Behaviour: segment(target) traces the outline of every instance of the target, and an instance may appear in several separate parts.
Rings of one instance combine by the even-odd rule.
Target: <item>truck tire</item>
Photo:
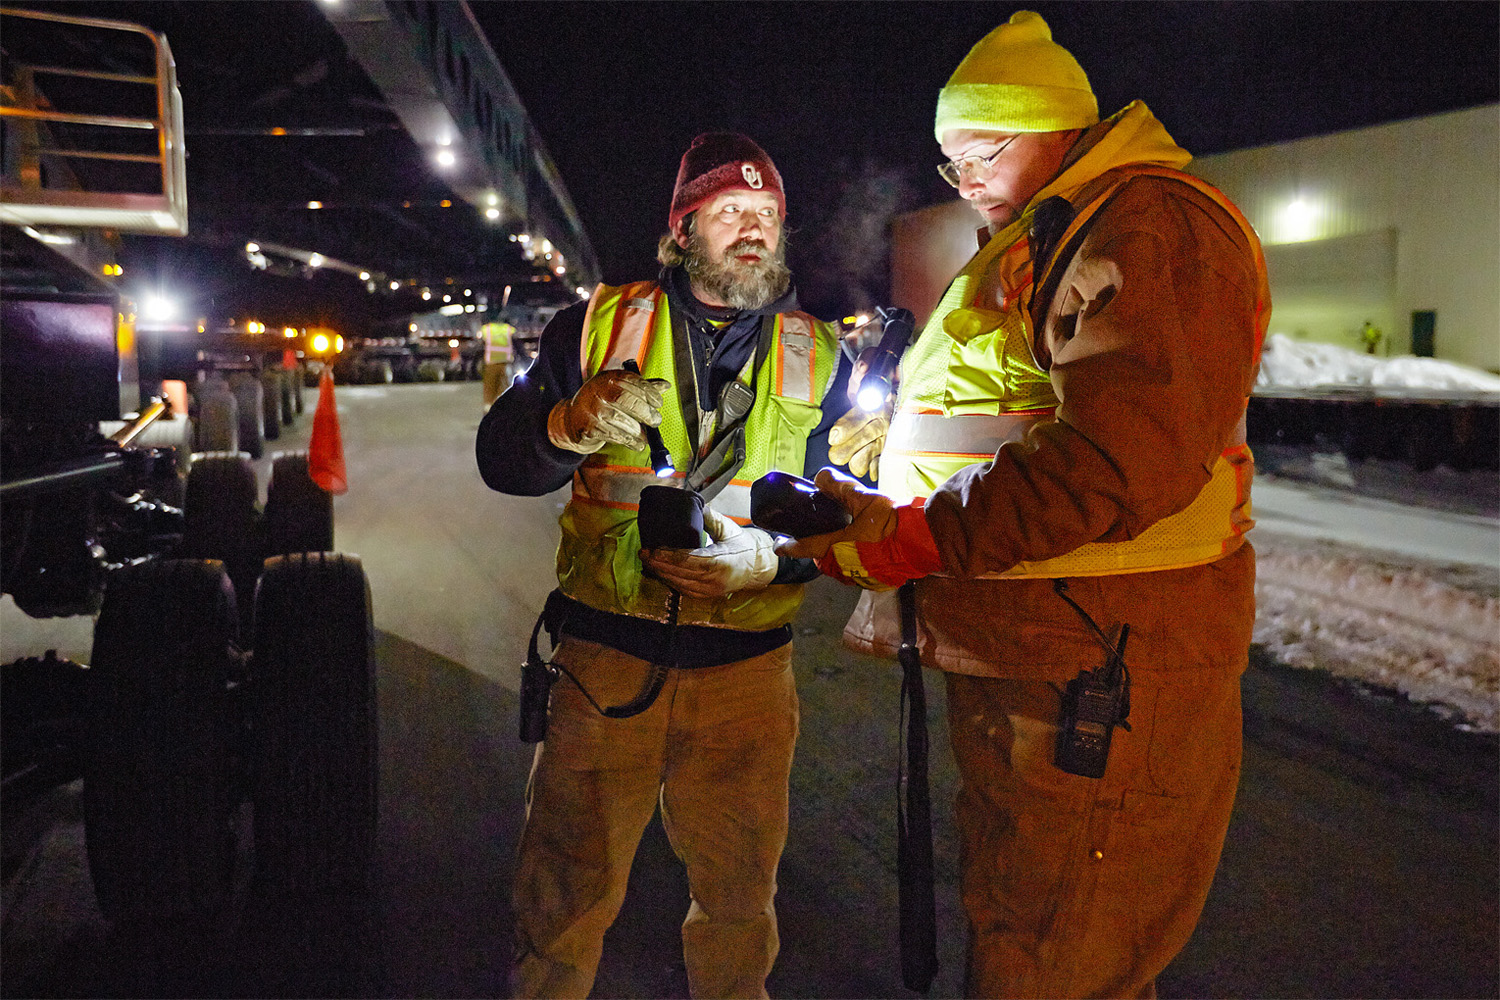
[[[236,727],[229,700],[237,617],[234,591],[220,563],[191,560],[155,560],[113,572],[95,629],[88,683],[87,740],[83,763],[86,853],[101,911],[114,923],[172,918],[211,912],[229,900],[235,859],[234,815],[238,804],[230,762]]]
[[[262,395],[263,431],[265,440],[279,440],[282,423],[280,405],[280,374],[272,369],[265,369],[260,376]]]
[[[247,452],[254,460],[263,456],[263,391],[259,379],[248,372],[238,371],[230,375],[229,386],[235,397],[238,411],[239,450]]]
[[[376,695],[370,591],[361,564],[355,556],[332,553],[301,553],[268,559],[257,591],[256,636],[252,661],[252,783],[257,888],[275,898],[369,891],[374,870],[378,755]]]
[[[195,455],[185,485],[182,555],[191,558],[223,561],[240,599],[242,612],[248,614],[253,604],[254,587],[263,556],[260,519],[257,508],[258,482],[249,458],[242,453],[208,453]]]
[[[265,539],[265,553],[267,557],[298,552],[316,552],[331,551],[334,547],[334,520],[332,496],[317,485],[309,476],[307,452],[278,453],[273,460],[264,517]]]
[[[203,452],[235,452],[239,451],[238,404],[227,384],[221,379],[209,379],[195,386],[194,395],[197,405],[197,420],[194,449]]]

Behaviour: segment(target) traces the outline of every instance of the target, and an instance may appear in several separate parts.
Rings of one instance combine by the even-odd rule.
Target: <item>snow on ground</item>
[[[1395,691],[1454,720],[1459,727],[1490,733],[1500,732],[1500,589],[1490,577],[1458,567],[1410,565],[1346,547],[1257,538],[1257,614],[1254,639],[1279,661],[1294,667],[1324,670],[1341,677]]]
[[[1283,333],[1272,333],[1265,341],[1257,385],[1298,388],[1336,386],[1500,392],[1500,377],[1476,368],[1437,359],[1411,356],[1377,357],[1332,344],[1295,340]]]
[[[1373,538],[1370,548],[1258,530],[1253,536],[1258,557],[1256,641],[1279,661],[1396,691],[1453,719],[1461,728],[1500,733],[1500,546],[1484,543],[1463,563],[1400,557],[1401,539]],[[1334,345],[1292,340],[1284,334],[1272,334],[1266,341],[1258,385],[1296,388],[1346,386],[1500,393],[1500,377],[1475,368],[1429,358],[1379,358]],[[1419,507],[1433,477],[1412,475],[1410,503]],[[1371,520],[1352,506],[1348,513],[1353,523]]]

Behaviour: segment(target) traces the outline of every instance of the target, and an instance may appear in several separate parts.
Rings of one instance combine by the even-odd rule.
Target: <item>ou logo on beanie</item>
[[[780,215],[785,217],[786,208],[781,177],[770,157],[752,140],[739,133],[718,132],[699,135],[682,157],[669,213],[669,228],[675,234],[682,219],[726,191],[739,190],[765,191],[776,198]]]

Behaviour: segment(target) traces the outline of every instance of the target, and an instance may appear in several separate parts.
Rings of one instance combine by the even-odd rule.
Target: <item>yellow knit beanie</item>
[[[946,131],[957,129],[1008,132],[1046,132],[1088,127],[1099,121],[1098,104],[1083,69],[1067,50],[1053,42],[1049,26],[1039,14],[1022,10],[985,36],[962,60],[938,96],[935,133],[940,144]]]

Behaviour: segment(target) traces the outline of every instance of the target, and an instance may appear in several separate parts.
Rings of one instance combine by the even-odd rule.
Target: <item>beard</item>
[[[733,308],[743,310],[759,309],[779,299],[790,286],[790,272],[785,262],[786,239],[784,233],[773,253],[767,253],[764,242],[748,239],[740,240],[726,249],[721,257],[715,258],[701,235],[695,232],[689,236],[683,255],[683,266],[693,284],[713,295]],[[745,262],[737,259],[736,255],[752,250],[763,255],[759,261]]]

